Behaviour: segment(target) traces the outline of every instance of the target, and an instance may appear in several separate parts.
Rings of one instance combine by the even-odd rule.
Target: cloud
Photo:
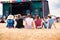
[[[3,13],[3,12],[2,9],[3,11],[3,6],[0,2],[0,17]]]
[[[53,9],[60,8],[60,0],[48,0],[49,4],[49,8],[53,10]]]
[[[60,2],[56,4],[55,7],[60,8]]]
[[[48,0],[49,4],[49,7],[51,15],[60,16],[60,0]]]
[[[55,9],[57,10],[50,10],[51,14],[52,15],[59,16],[60,18],[60,9]]]

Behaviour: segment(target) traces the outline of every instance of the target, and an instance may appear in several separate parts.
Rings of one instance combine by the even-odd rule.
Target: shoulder
[[[30,19],[33,20],[33,18]]]

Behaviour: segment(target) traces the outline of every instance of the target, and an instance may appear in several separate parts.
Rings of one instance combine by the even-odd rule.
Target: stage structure
[[[47,16],[49,13],[49,8],[48,1],[46,0],[16,0],[12,1],[6,2],[1,2],[3,5],[3,16],[7,16],[6,17],[10,14],[14,15],[19,14],[25,15],[29,13],[33,16],[33,15],[37,15],[37,14],[42,18],[43,17],[47,17]]]

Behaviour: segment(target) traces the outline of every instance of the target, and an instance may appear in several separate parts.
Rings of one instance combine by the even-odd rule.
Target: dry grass
[[[59,26],[60,24],[56,23],[57,25],[56,24],[57,28],[55,29],[56,28],[48,29],[17,29],[13,28],[15,29],[11,28],[11,29],[6,28],[4,23],[2,24],[0,24],[0,40],[60,40],[60,27]],[[3,26],[4,26],[4,27],[3,28]]]

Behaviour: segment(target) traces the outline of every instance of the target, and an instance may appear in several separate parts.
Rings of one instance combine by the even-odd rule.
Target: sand
[[[10,28],[11,29],[7,28],[6,29],[5,23],[0,23],[0,40],[60,40],[60,26],[59,28],[60,24],[60,23],[56,23],[56,30],[54,27],[51,29],[22,29]]]

